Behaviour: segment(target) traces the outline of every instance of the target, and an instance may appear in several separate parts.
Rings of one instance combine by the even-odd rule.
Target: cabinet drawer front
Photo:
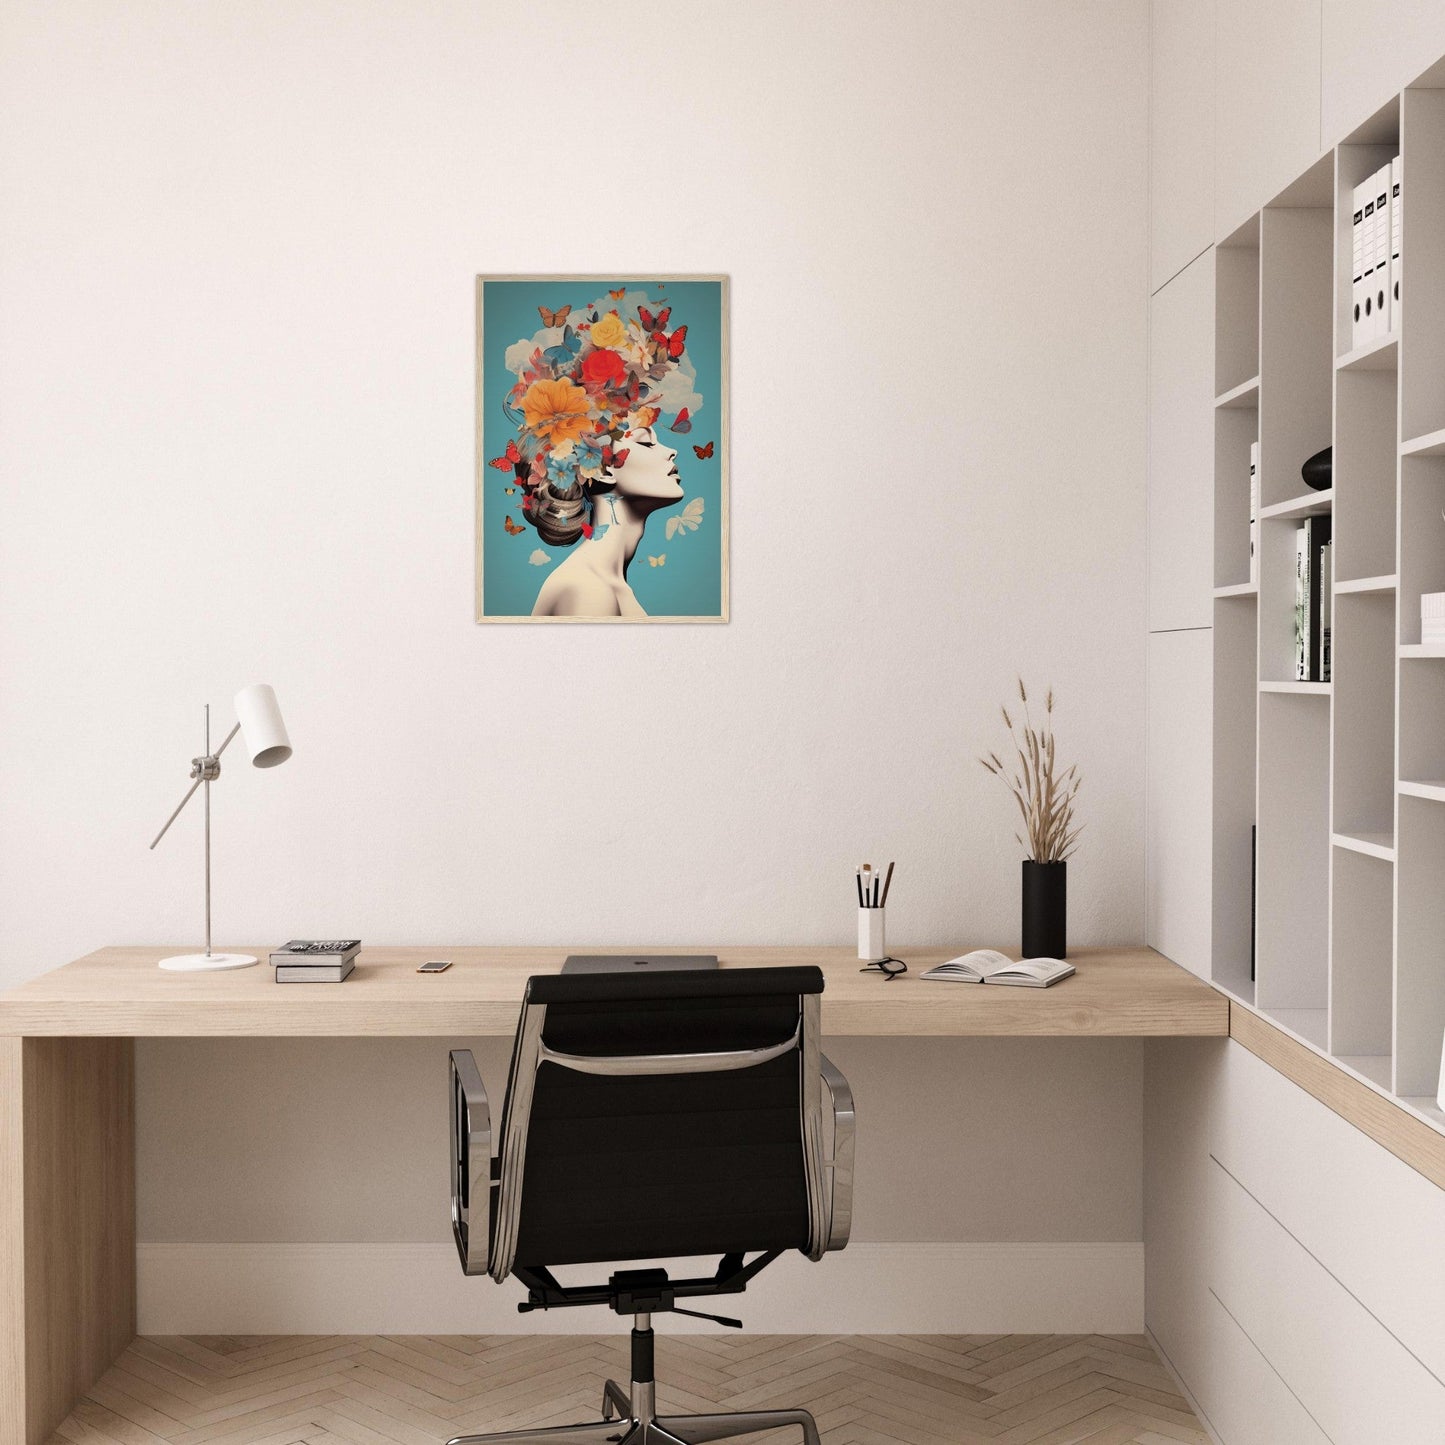
[[[1211,1153],[1250,1194],[1439,1379],[1445,1380],[1445,1193],[1236,1042],[1230,1042],[1225,1079],[1225,1107],[1212,1134]]]
[[[1210,1289],[1334,1445],[1439,1445],[1445,1428],[1445,1386],[1216,1161],[1210,1177],[1210,1213],[1218,1226],[1220,1247],[1214,1251]]]
[[[1329,1439],[1212,1292],[1206,1295],[1203,1309],[1204,1361],[1196,1397],[1221,1439],[1232,1445],[1331,1445]]]

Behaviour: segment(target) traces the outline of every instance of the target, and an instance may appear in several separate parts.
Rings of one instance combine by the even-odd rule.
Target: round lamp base
[[[254,965],[258,962],[257,956],[222,953],[173,956],[160,960],[158,967],[168,971],[216,971],[242,968]]]

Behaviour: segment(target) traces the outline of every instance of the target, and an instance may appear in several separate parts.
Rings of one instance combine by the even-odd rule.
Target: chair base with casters
[[[740,1292],[765,1266],[794,1249],[815,1261],[847,1244],[851,1222],[854,1108],[847,1082],[819,1050],[822,975],[811,967],[627,976],[531,978],[514,1047],[499,1149],[493,1154],[490,1105],[473,1057],[465,1049],[451,1052],[452,1227],[464,1273],[519,1280],[529,1292],[519,1311],[602,1304],[632,1319],[630,1388],[606,1381],[599,1421],[456,1437],[451,1445],[695,1445],[796,1427],[804,1445],[821,1445],[815,1421],[803,1408],[666,1416],[657,1414],[652,1316],[673,1311],[741,1329],[741,1321],[682,1308],[678,1302]],[[551,1267],[624,1260],[714,1257],[721,1254],[714,1274],[673,1280],[662,1267],[618,1270],[603,1284],[561,1284]],[[586,1190],[605,1163],[617,1187]]]
[[[706,1442],[730,1440],[794,1425],[801,1430],[803,1445],[821,1445],[813,1415],[802,1409],[659,1416],[655,1410],[654,1337],[649,1312],[639,1312],[634,1318],[631,1338],[632,1354],[631,1387],[629,1391],[610,1378],[604,1385],[601,1420],[573,1425],[455,1437],[448,1445],[702,1445]]]

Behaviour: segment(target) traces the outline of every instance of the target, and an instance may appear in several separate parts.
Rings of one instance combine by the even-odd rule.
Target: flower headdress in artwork
[[[522,515],[549,544],[566,546],[594,534],[594,499],[612,489],[611,473],[627,459],[626,433],[673,415],[673,430],[690,430],[689,412],[702,404],[694,389],[696,370],[686,352],[686,324],[670,330],[672,307],[652,300],[647,291],[622,288],[585,307],[538,308],[543,327],[532,337],[519,339],[506,353],[506,366],[516,377],[503,406],[519,433],[490,465],[510,475],[511,491],[519,492]],[[508,532],[522,532],[506,517]]]

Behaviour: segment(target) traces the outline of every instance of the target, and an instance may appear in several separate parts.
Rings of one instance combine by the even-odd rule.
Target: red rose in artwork
[[[615,350],[600,348],[592,351],[583,362],[582,373],[584,384],[590,389],[621,383],[625,377],[625,368],[621,357]]]

